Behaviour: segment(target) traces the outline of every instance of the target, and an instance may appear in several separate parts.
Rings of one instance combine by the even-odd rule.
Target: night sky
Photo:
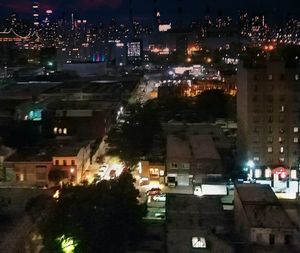
[[[237,13],[239,9],[246,8],[253,12],[266,12],[268,20],[273,20],[282,21],[287,14],[299,15],[300,11],[300,0],[182,0],[182,4],[184,9],[184,15],[189,18],[193,17],[196,19],[203,16],[208,7],[213,17],[221,9],[223,13],[231,15]],[[41,10],[53,9],[57,16],[64,12],[67,14],[73,11],[78,14],[78,18],[86,18],[92,21],[107,21],[113,16],[117,17],[120,21],[125,21],[128,16],[128,4],[129,0],[39,0]],[[13,10],[26,16],[31,12],[31,0],[0,0],[0,16],[6,15]],[[135,18],[141,21],[147,21],[151,20],[154,7],[154,0],[133,0],[134,6],[134,14]],[[175,19],[177,6],[177,0],[157,0],[157,7],[161,10],[162,20],[171,20]]]

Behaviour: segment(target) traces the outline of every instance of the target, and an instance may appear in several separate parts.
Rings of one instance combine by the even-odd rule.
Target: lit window
[[[205,238],[201,237],[192,237],[192,248],[205,248],[207,247]]]
[[[279,162],[283,163],[285,161],[284,157],[280,157],[279,160]]]
[[[278,142],[281,143],[283,142],[283,137],[278,137]]]
[[[67,135],[67,128],[64,128],[63,130],[63,134],[66,135]]]
[[[272,172],[270,168],[267,168],[265,171],[265,178],[271,178],[272,174]]]
[[[297,171],[295,170],[291,170],[291,179],[295,179],[293,180],[297,179]]]
[[[60,134],[62,134],[62,129],[60,127],[58,130],[59,135]]]
[[[299,79],[299,74],[296,74],[295,76],[295,80],[298,81]]]
[[[152,168],[148,171],[150,172],[150,177],[155,177],[155,178],[159,177],[159,170],[156,168]]]
[[[259,157],[254,157],[253,160],[255,161],[259,161]]]
[[[280,147],[280,152],[281,154],[284,153],[284,147]]]
[[[185,169],[189,169],[190,167],[189,163],[182,163],[182,168]]]
[[[299,139],[298,141],[298,137],[294,137],[293,141],[294,143],[298,143]]]
[[[54,134],[58,134],[57,133],[58,128],[56,127],[55,126],[53,130]]]
[[[159,174],[160,172],[160,176],[164,176],[164,170],[160,170]]]
[[[255,169],[255,178],[260,178],[262,176],[262,172],[261,169]]]
[[[285,107],[282,105],[280,108],[280,112],[284,112],[285,111]]]
[[[298,133],[299,130],[298,127],[294,127],[294,133]]]
[[[269,81],[273,80],[273,75],[271,74],[268,75],[268,80],[271,80]]]
[[[272,147],[268,147],[267,151],[268,149],[268,153],[272,153],[273,151]]]

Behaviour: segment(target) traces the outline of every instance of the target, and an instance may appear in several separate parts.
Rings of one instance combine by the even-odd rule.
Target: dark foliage
[[[48,176],[49,181],[54,182],[56,184],[57,184],[65,178],[67,177],[66,172],[59,168],[55,168],[55,169],[50,170]]]
[[[65,188],[61,191],[61,196],[58,202],[54,204],[54,208],[49,214],[47,220],[41,226],[41,231],[43,235],[46,248],[45,252],[61,252],[59,248],[59,243],[55,240],[63,235],[66,237],[72,237],[78,244],[75,252],[83,252],[87,253],[102,252],[108,253],[113,252],[124,252],[135,247],[138,243],[143,231],[142,226],[142,218],[146,213],[146,209],[143,205],[139,205],[137,199],[139,192],[134,188],[132,175],[124,172],[117,180],[107,181],[103,181],[96,185]]]
[[[183,122],[213,122],[218,118],[236,119],[236,98],[226,94],[220,90],[210,90],[204,92],[196,98],[172,98],[160,100],[159,99],[151,100],[142,106],[138,104],[134,105],[127,109],[130,116],[124,118],[124,124],[112,129],[109,134],[107,141],[109,145],[109,154],[118,156],[130,166],[134,165],[143,157],[148,155],[153,145],[153,140],[158,138],[163,139],[163,134],[161,126],[161,122],[167,122],[173,120]]]

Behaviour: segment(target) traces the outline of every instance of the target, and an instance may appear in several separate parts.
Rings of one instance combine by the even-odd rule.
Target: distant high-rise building
[[[32,5],[33,17],[33,25],[34,29],[38,29],[40,24],[39,17],[39,2],[35,0],[34,0]]]
[[[143,44],[141,40],[132,40],[132,41],[127,43],[127,59],[129,63],[135,64],[139,64],[142,62],[143,58]]]

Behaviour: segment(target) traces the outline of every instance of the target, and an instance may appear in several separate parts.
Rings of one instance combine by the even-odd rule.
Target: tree
[[[50,169],[48,176],[49,181],[56,183],[54,184],[56,185],[61,181],[66,178],[67,178],[66,172],[64,171],[60,168],[56,168],[51,170]]]
[[[44,240],[45,252],[63,252],[62,245],[67,242],[72,243],[74,247],[73,252],[83,252],[87,253],[100,252],[124,252],[136,246],[143,231],[142,218],[146,213],[146,209],[144,205],[139,205],[137,198],[140,193],[135,188],[133,184],[133,177],[128,173],[122,173],[118,179],[109,181],[102,181],[96,185],[70,187],[62,189],[59,201],[54,203],[52,212],[50,212],[45,222],[40,227]]]
[[[228,95],[225,94],[223,90],[209,90],[201,93],[196,99],[196,105],[198,109],[199,115],[202,121],[213,121],[217,118],[227,118],[229,114]]]
[[[130,116],[124,119],[125,123],[121,127],[112,129],[109,134],[107,141],[110,147],[109,152],[112,155],[117,155],[122,160],[129,166],[135,165],[140,160],[142,156],[146,156],[150,151],[152,147],[154,136],[161,133],[161,127],[157,112],[155,110],[152,106],[142,106],[138,104],[133,105],[129,108]]]

